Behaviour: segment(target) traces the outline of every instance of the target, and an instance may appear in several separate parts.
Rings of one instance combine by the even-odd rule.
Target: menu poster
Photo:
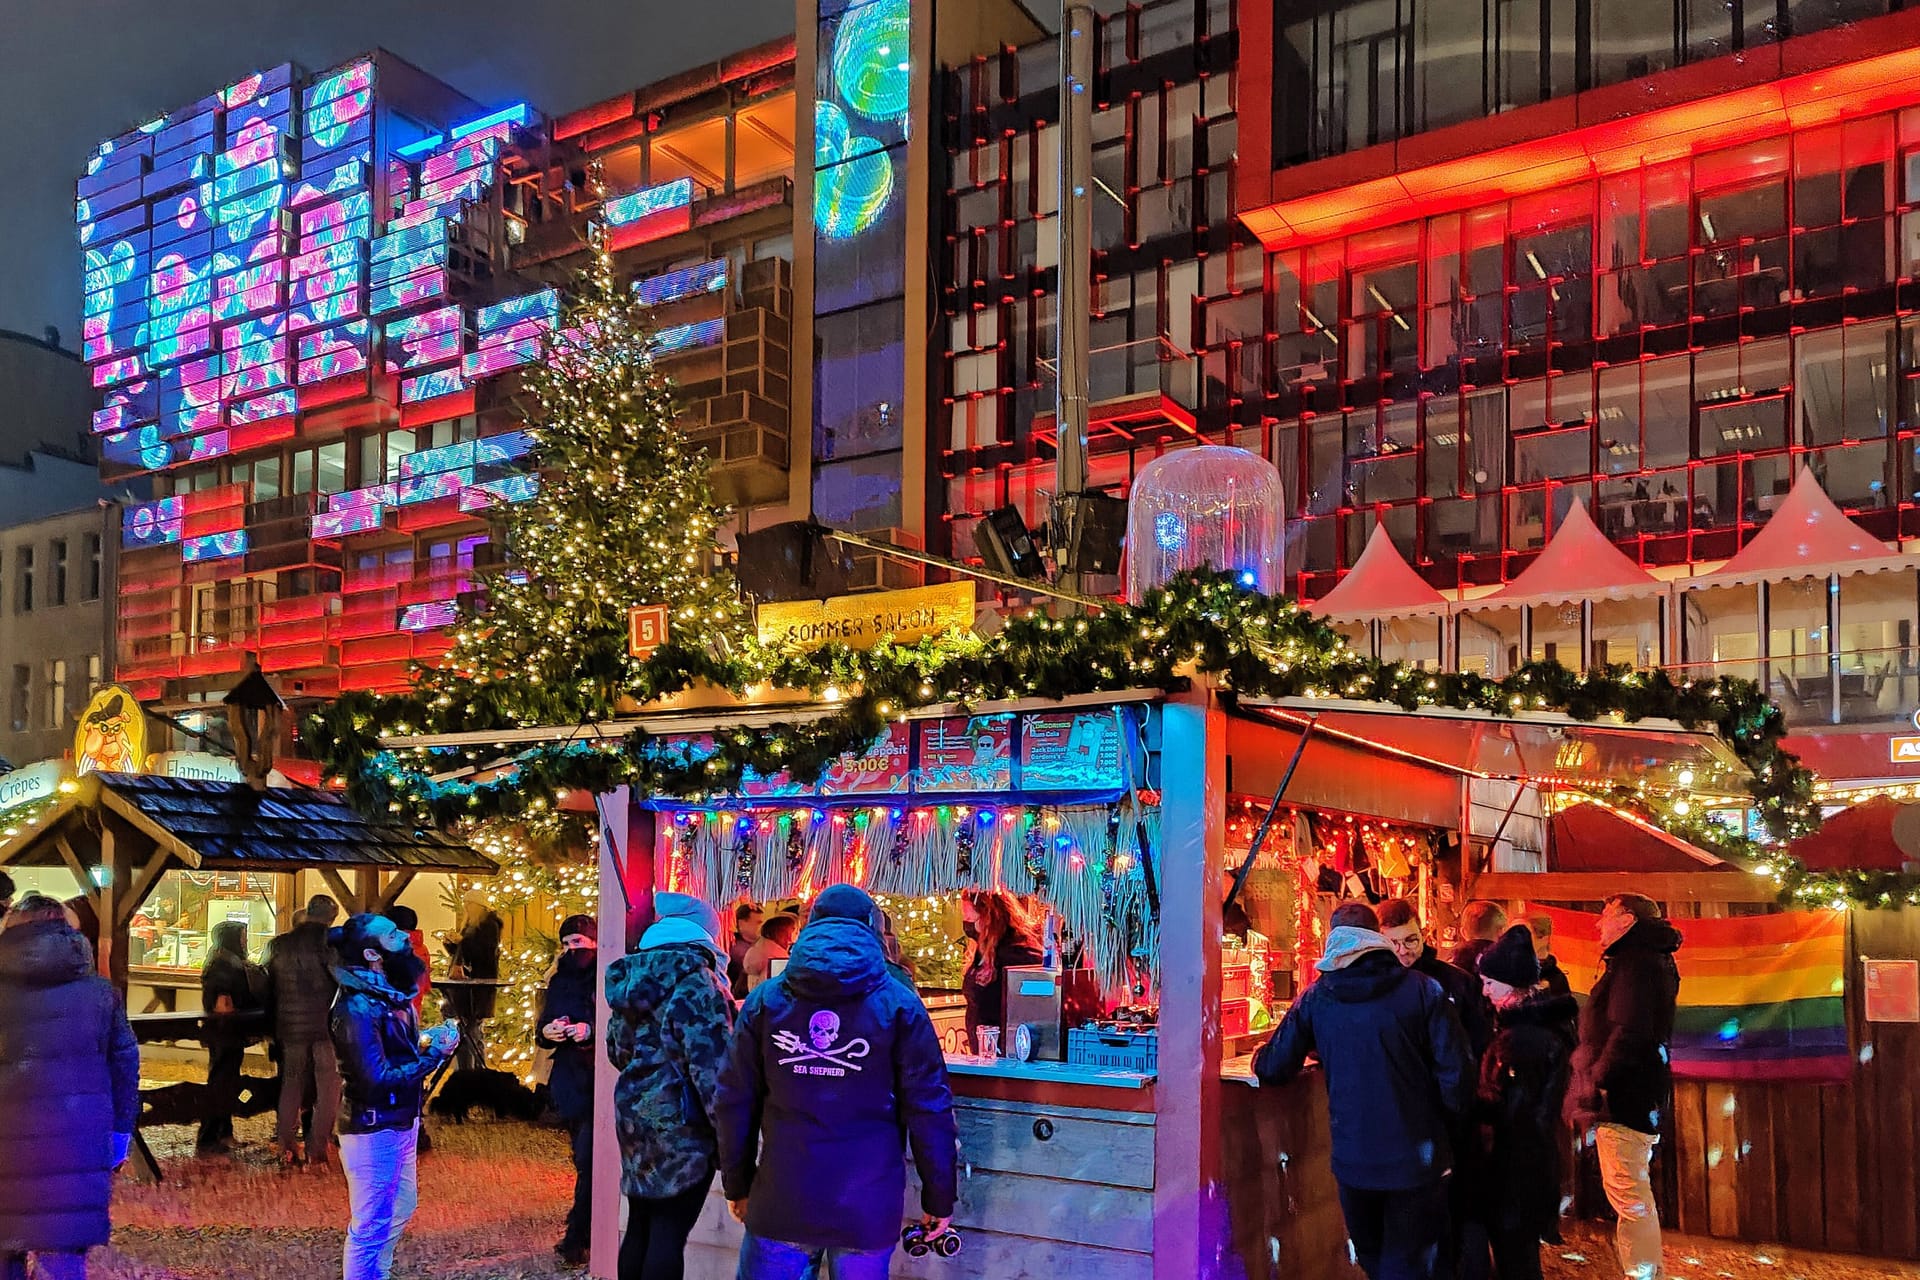
[[[789,771],[783,770],[770,777],[764,776],[751,769],[745,769],[740,780],[739,791],[741,795],[750,798],[761,799],[802,796],[812,794],[814,789],[800,784],[793,780]]]
[[[971,717],[951,717],[919,723],[918,791],[936,794],[1002,792],[1012,790],[1012,748],[1014,715],[1008,714]]]
[[[903,794],[910,790],[912,779],[910,764],[912,733],[909,725],[895,722],[875,740],[864,754],[842,756],[827,768],[822,777],[821,792],[827,796],[882,794]]]
[[[1866,1022],[1907,1023],[1920,1022],[1920,960],[1863,959],[1864,975],[1864,1014]]]
[[[1119,718],[1109,709],[1087,711],[1031,714],[1022,719],[1020,752],[1022,790],[1101,791],[1121,789],[1126,785]]]

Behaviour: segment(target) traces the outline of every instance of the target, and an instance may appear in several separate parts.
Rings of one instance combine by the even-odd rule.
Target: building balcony
[[[793,183],[789,177],[780,176],[739,187],[732,193],[708,191],[692,202],[690,218],[693,231],[719,226],[734,219],[772,209],[786,210],[789,217],[793,206]],[[589,226],[599,206],[591,206],[568,215],[526,225],[519,243],[509,246],[509,258],[512,268],[522,270],[560,260],[585,251]]]
[[[1162,336],[1096,349],[1089,353],[1089,451],[1094,452],[1118,451],[1168,440],[1197,440],[1196,414],[1200,403],[1199,363]],[[1032,433],[1044,456],[1051,457],[1058,447],[1057,415],[1050,410],[1034,415]],[[1057,379],[1058,361],[1041,361],[1042,367]]]

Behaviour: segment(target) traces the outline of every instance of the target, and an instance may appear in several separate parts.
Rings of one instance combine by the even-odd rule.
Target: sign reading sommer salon
[[[901,590],[813,600],[762,604],[755,613],[760,642],[806,649],[837,643],[853,649],[870,649],[885,639],[904,644],[972,628],[976,610],[975,584],[969,580]]]

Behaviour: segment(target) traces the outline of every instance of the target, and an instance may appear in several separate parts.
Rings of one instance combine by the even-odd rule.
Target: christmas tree
[[[691,446],[677,423],[673,388],[653,362],[649,308],[620,283],[597,226],[587,266],[579,274],[543,361],[524,376],[525,414],[541,485],[531,500],[506,508],[506,569],[489,580],[482,609],[463,620],[439,668],[423,673],[422,690],[451,717],[538,724],[573,724],[610,715],[635,683],[643,661],[628,652],[628,617],[635,605],[668,605],[671,644],[696,650],[734,641],[743,635],[745,613],[730,572],[717,566],[716,532],[727,512],[714,500],[705,454]]]
[[[530,500],[503,508],[506,565],[488,580],[483,601],[463,617],[441,665],[419,672],[416,687],[445,723],[577,724],[610,716],[635,684],[641,661],[628,651],[628,611],[641,605],[669,605],[670,643],[693,650],[731,643],[743,636],[745,614],[730,572],[718,566],[716,532],[727,512],[714,500],[704,453],[692,447],[677,422],[673,387],[654,364],[650,311],[620,280],[596,225],[586,266],[578,273],[542,361],[524,374],[522,402],[540,487]],[[555,813],[538,801],[527,815],[476,825],[467,837],[500,864],[502,873],[479,886],[519,926],[501,951],[502,991],[489,1045],[497,1066],[527,1074],[533,1065],[534,1025],[561,918],[576,912],[594,914],[597,869],[591,851],[595,831],[580,815]]]

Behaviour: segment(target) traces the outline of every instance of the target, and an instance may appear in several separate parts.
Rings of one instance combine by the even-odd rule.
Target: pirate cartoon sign
[[[841,1019],[834,1011],[821,1009],[810,1016],[805,1039],[791,1031],[783,1029],[775,1032],[773,1038],[776,1048],[786,1055],[777,1060],[777,1065],[790,1067],[795,1075],[831,1076],[840,1077],[864,1070],[859,1062],[872,1052],[868,1039],[857,1037],[841,1043]]]
[[[76,777],[92,772],[140,772],[146,753],[146,734],[144,717],[135,699],[123,688],[110,686],[97,691],[83,712],[76,732],[74,749]]]

